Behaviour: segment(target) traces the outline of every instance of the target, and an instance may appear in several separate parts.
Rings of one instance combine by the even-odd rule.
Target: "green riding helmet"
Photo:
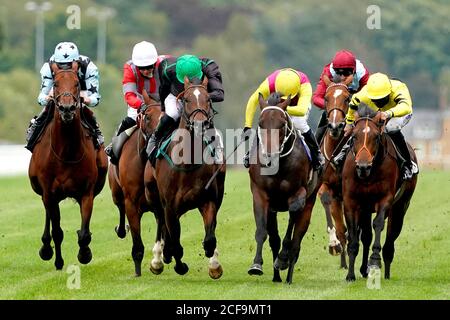
[[[191,81],[193,78],[197,78],[201,79],[203,75],[202,68],[202,64],[199,58],[193,55],[183,55],[178,58],[176,64],[176,76],[179,82],[184,83],[184,77],[187,76]]]

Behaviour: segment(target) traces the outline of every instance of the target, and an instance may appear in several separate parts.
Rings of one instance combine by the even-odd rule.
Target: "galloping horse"
[[[182,260],[183,250],[180,241],[181,228],[179,218],[189,210],[198,208],[203,218],[205,233],[203,244],[206,257],[210,258],[209,263],[209,274],[212,279],[219,279],[223,272],[222,267],[219,262],[215,236],[216,216],[221,205],[224,193],[225,165],[207,190],[205,186],[209,179],[220,166],[216,161],[210,164],[206,163],[201,159],[195,159],[198,154],[209,153],[205,133],[205,129],[214,129],[213,123],[214,111],[212,107],[207,88],[207,77],[201,82],[196,79],[191,82],[185,77],[184,90],[179,96],[183,104],[183,108],[179,126],[172,136],[172,140],[165,151],[165,158],[157,158],[154,169],[150,162],[147,163],[144,176],[147,200],[151,200],[159,195],[164,212],[166,231],[164,235],[163,257],[165,263],[170,263],[173,256],[176,263],[174,270],[181,275],[185,274],[189,268]]]
[[[325,97],[325,104],[328,121],[328,125],[323,139],[319,142],[326,161],[322,179],[322,184],[318,192],[319,197],[325,210],[327,223],[327,230],[329,234],[329,254],[336,255],[340,254],[341,258],[341,268],[347,268],[346,257],[346,238],[345,234],[346,230],[343,213],[342,190],[341,175],[330,165],[330,161],[335,154],[347,139],[344,135],[345,119],[350,99],[350,93],[347,86],[354,80],[352,76],[348,77],[344,83],[334,83],[326,76],[323,77],[324,81],[327,86]],[[332,224],[334,219],[336,227]]]
[[[78,232],[78,243],[80,247],[78,257],[79,263],[86,264],[92,260],[92,254],[89,245],[91,238],[89,227],[93,206],[94,197],[102,190],[105,182],[107,170],[107,157],[103,148],[96,150],[87,129],[83,127],[81,120],[80,84],[77,75],[78,63],[73,62],[71,69],[65,70],[59,69],[55,63],[50,66],[54,76],[54,99],[50,103],[54,110],[53,119],[46,128],[40,140],[34,148],[29,167],[29,175],[31,186],[36,193],[41,196],[46,212],[45,226],[42,238],[43,245],[39,251],[40,257],[44,260],[50,260],[54,254],[50,243],[53,237],[55,248],[55,267],[59,270],[63,268],[64,263],[61,253],[61,244],[63,240],[63,231],[60,226],[60,215],[59,202],[68,197],[75,199],[80,206],[82,222],[81,228]],[[50,234],[50,222],[52,230]]]
[[[348,230],[349,242],[348,246],[349,260],[349,268],[346,281],[355,281],[354,264],[359,248],[359,233],[363,244],[363,256],[360,271],[365,278],[368,273],[368,268],[381,268],[381,232],[384,227],[384,220],[388,218],[388,224],[386,238],[382,253],[385,266],[385,278],[390,279],[390,268],[394,255],[394,243],[401,231],[404,218],[417,183],[417,176],[403,182],[397,162],[397,153],[392,141],[384,131],[385,123],[380,123],[378,114],[364,104],[360,104],[352,133],[354,139],[352,148],[345,161],[342,174],[343,183],[344,212]],[[373,252],[368,262],[369,247],[372,241],[371,221],[373,211],[377,213],[373,222],[373,228],[375,232],[375,238],[372,248]],[[414,150],[409,146],[412,160],[417,161]]]
[[[281,282],[280,271],[288,268],[286,282],[292,284],[294,268],[298,258],[302,239],[308,228],[319,185],[316,172],[311,179],[312,169],[306,151],[286,109],[290,102],[290,97],[282,103],[279,94],[275,93],[270,96],[267,103],[259,94],[259,103],[262,110],[260,115],[257,139],[257,148],[260,153],[251,155],[252,159],[249,172],[253,197],[253,206],[256,225],[255,239],[257,244],[256,254],[252,265],[247,272],[252,275],[263,275],[262,266],[263,262],[262,253],[263,245],[268,235],[273,256],[274,282]],[[277,211],[289,211],[289,220],[287,230],[281,246],[281,242],[278,232]],[[277,171],[267,170],[269,165],[274,166],[278,165]]]
[[[135,276],[141,276],[141,265],[144,254],[144,247],[141,236],[141,227],[140,223],[143,213],[150,211],[154,212],[157,223],[157,228],[155,244],[153,249],[154,257],[150,265],[150,269],[153,273],[158,274],[162,272],[164,267],[161,256],[162,250],[162,239],[161,235],[163,222],[159,217],[163,217],[163,212],[158,199],[155,201],[147,202],[144,190],[144,171],[147,158],[145,150],[147,141],[157,125],[161,111],[160,103],[150,98],[144,89],[143,96],[147,108],[138,115],[138,126],[124,144],[118,166],[110,164],[108,173],[108,178],[113,200],[119,210],[120,217],[119,226],[116,227],[116,232],[119,238],[126,237],[125,218],[126,213],[130,226],[133,242],[132,255],[135,266]]]

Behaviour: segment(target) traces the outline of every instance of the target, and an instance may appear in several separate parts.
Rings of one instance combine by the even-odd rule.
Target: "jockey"
[[[159,101],[159,92],[160,78],[156,71],[159,65],[167,56],[163,55],[159,56],[155,47],[152,43],[146,41],[142,41],[134,45],[132,52],[132,58],[124,64],[123,71],[123,81],[122,79],[124,97],[128,107],[127,111],[127,115],[120,125],[115,136],[119,136],[123,131],[136,125],[136,120],[139,110],[145,106],[144,100],[142,96],[143,89],[156,100]],[[107,155],[111,157],[111,161],[114,165],[118,157],[112,153],[112,143],[105,148]]]
[[[80,55],[77,46],[71,42],[61,42],[55,48],[54,53],[50,58],[48,62],[45,62],[40,71],[41,77],[41,90],[38,98],[38,102],[43,108],[41,112],[38,116],[31,120],[31,125],[27,132],[27,145],[24,147],[32,151],[37,140],[42,130],[44,129],[49,111],[47,106],[49,101],[53,100],[53,75],[50,66],[52,63],[56,63],[60,69],[66,69],[71,68],[73,60],[79,63],[78,75],[80,82],[81,90],[80,95],[83,99],[82,112],[86,121],[95,137],[95,147],[98,148],[104,143],[104,138],[100,130],[92,111],[84,106],[94,107],[98,105],[101,97],[99,93],[99,74],[96,65],[86,56]]]
[[[314,135],[307,122],[311,105],[312,88],[308,77],[302,72],[289,68],[285,68],[277,70],[271,74],[263,81],[255,92],[249,98],[246,109],[244,133],[252,127],[253,120],[258,104],[258,97],[260,92],[265,100],[274,92],[278,92],[282,95],[282,99],[286,99],[290,94],[291,98],[291,102],[287,109],[288,114],[291,115],[295,128],[301,132],[311,152],[313,170],[317,171],[321,169],[324,163],[324,159]],[[244,157],[244,165],[247,169],[250,164],[249,162],[250,152],[249,150]]]
[[[412,161],[406,142],[401,130],[410,120],[412,116],[412,102],[409,91],[405,83],[398,80],[389,79],[387,75],[380,73],[375,73],[370,76],[367,84],[360,92],[353,95],[346,118],[346,126],[344,130],[348,136],[355,118],[354,114],[358,111],[358,106],[361,102],[366,104],[371,108],[377,111],[382,111],[381,120],[388,121],[385,128],[386,133],[390,136],[397,147],[400,154],[405,160],[402,169],[402,179],[411,179],[413,175],[418,173],[418,165]],[[336,166],[340,166],[345,158],[345,154],[351,145],[351,139],[349,139],[340,152],[332,161]]]
[[[313,103],[319,108],[324,110],[321,116],[316,133],[316,140],[320,143],[326,130],[327,124],[327,116],[324,98],[327,87],[322,77],[326,76],[331,80],[336,83],[344,82],[351,75],[353,75],[353,80],[348,87],[351,94],[358,92],[365,86],[370,75],[368,69],[362,64],[360,60],[356,59],[354,54],[350,51],[346,50],[339,50],[335,55],[331,63],[326,65],[323,70],[315,91],[313,95]]]
[[[147,153],[150,159],[153,151],[168,129],[169,129],[181,118],[182,104],[176,97],[184,91],[184,76],[190,79],[197,78],[201,80],[205,77],[209,78],[207,87],[210,98],[212,102],[220,102],[224,100],[224,91],[222,83],[222,76],[218,66],[215,61],[208,58],[202,58],[192,55],[184,55],[179,57],[170,57],[166,59],[159,65],[158,70],[160,81],[159,94],[161,101],[162,116],[156,129],[149,141],[147,148]]]

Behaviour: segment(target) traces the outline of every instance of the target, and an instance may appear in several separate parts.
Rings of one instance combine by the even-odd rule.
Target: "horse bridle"
[[[343,83],[332,83],[334,84],[330,84],[327,88],[325,94],[326,96],[326,94],[330,88],[339,86],[340,87],[344,87],[347,92],[349,92],[349,89],[347,85]],[[331,113],[334,111],[340,111],[343,115],[345,119],[346,116],[346,112],[338,107],[336,106],[335,106],[328,111],[327,112],[327,119],[329,118]],[[340,122],[339,125],[344,124],[345,126],[345,120],[344,120]],[[349,102],[350,96],[344,101]],[[325,103],[326,105],[326,101],[325,99]],[[327,109],[326,107],[325,105],[325,109]]]
[[[77,90],[78,92],[78,97],[73,94],[73,93],[66,91],[63,92],[59,94],[53,98],[52,99],[54,102],[59,111],[63,112],[65,110],[64,109],[59,102],[59,98],[62,97],[71,97],[75,100],[75,104],[74,105],[70,107],[69,111],[73,112],[77,107],[80,107],[80,100],[81,100],[80,96],[81,86],[79,82]],[[71,69],[69,70],[58,70],[55,74],[55,78],[57,74],[64,72],[71,72],[75,74],[78,78],[78,73]]]
[[[268,156],[272,157],[275,155],[279,155],[280,158],[284,157],[290,154],[295,146],[295,142],[297,138],[297,134],[291,118],[287,112],[279,107],[275,106],[269,106],[262,109],[260,116],[267,110],[277,110],[283,113],[285,117],[286,121],[284,127],[284,136],[282,144],[280,146],[279,151],[268,154],[265,149],[261,137],[261,129],[266,129],[258,125],[257,132],[257,136],[261,149],[262,155],[266,157]],[[291,147],[287,152],[283,153],[283,151],[287,141],[289,140],[292,135],[294,135],[294,140],[292,143]]]
[[[214,109],[212,105],[212,101],[210,98],[208,99],[209,111],[201,108],[197,108],[188,114],[186,111],[185,104],[186,104],[185,93],[189,90],[193,88],[201,88],[207,91],[206,87],[200,84],[194,84],[189,86],[184,90],[177,96],[177,100],[181,100],[183,105],[181,117],[185,120],[188,131],[192,131],[194,127],[194,122],[190,119],[199,113],[203,114],[207,119],[204,121],[206,124],[206,128],[211,128],[213,125],[213,118],[218,112]]]
[[[364,133],[364,142],[362,147],[355,153],[355,152],[352,147],[352,151],[356,163],[357,159],[361,152],[366,151],[369,155],[370,158],[371,156],[370,165],[373,165],[374,159],[376,159],[378,152],[380,148],[381,133],[377,134],[376,146],[376,150],[374,154],[371,153],[367,146],[367,141],[368,131],[370,131],[365,129],[370,128],[368,127],[369,121],[375,123],[375,122],[372,118],[368,117],[363,117],[359,119],[354,122],[355,127],[357,123],[363,120],[366,120],[365,128]]]

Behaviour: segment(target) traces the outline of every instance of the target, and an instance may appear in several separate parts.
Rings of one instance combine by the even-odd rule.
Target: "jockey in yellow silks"
[[[386,133],[391,137],[405,161],[402,171],[402,179],[410,179],[412,175],[418,173],[418,167],[411,159],[409,151],[404,137],[401,130],[410,120],[412,116],[412,100],[406,84],[398,80],[391,79],[386,75],[382,73],[375,73],[369,77],[367,84],[361,91],[353,95],[346,118],[346,126],[345,131],[349,130],[355,119],[355,112],[357,112],[359,104],[364,103],[374,110],[382,112],[381,119],[388,121],[385,128]],[[350,144],[348,143],[343,148],[340,154],[337,155],[333,161],[338,165]]]
[[[277,92],[282,95],[281,99],[286,99],[290,94],[291,100],[290,104],[287,108],[287,112],[291,117],[296,129],[300,131],[309,147],[311,151],[312,163],[314,170],[318,170],[323,166],[324,160],[314,135],[307,122],[311,106],[312,88],[309,80],[306,74],[291,68],[284,68],[275,71],[271,74],[262,82],[254,93],[250,97],[247,104],[245,118],[244,132],[252,127],[253,120],[258,104],[258,96],[260,92],[265,100],[273,93]],[[249,167],[249,154],[247,153],[244,159],[244,166]]]

